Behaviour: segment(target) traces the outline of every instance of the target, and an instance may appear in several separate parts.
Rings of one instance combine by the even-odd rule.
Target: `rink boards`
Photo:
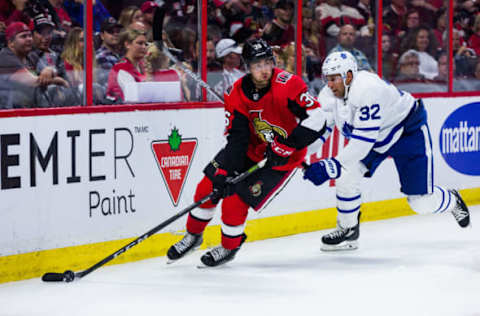
[[[191,204],[196,184],[202,177],[202,169],[223,145],[224,114],[221,108],[53,115],[7,118],[2,118],[0,126],[0,182],[1,202],[0,239],[0,282],[4,282],[37,277],[47,271],[81,270],[90,266]],[[466,98],[433,98],[424,100],[428,111],[435,159],[435,182],[440,185],[460,189],[468,204],[480,204],[480,99]],[[335,225],[335,196],[334,181],[317,188],[304,180],[300,170],[283,190],[261,213],[250,212],[246,230],[251,241],[329,228]],[[364,221],[376,220],[413,214],[399,190],[400,186],[392,160],[387,160],[381,165],[372,179],[365,180],[362,211]],[[182,218],[114,260],[113,264],[164,255],[171,244],[180,238],[186,221]],[[340,134],[334,133],[321,152],[310,158],[315,160],[338,153],[346,142]],[[215,245],[220,241],[219,210],[206,233],[204,247]]]

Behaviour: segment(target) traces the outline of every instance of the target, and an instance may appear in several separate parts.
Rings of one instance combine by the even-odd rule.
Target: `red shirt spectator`
[[[118,100],[124,101],[124,93],[123,91],[128,83],[135,81],[136,82],[141,82],[146,80],[146,76],[144,66],[141,60],[138,65],[140,67],[135,67],[133,63],[127,58],[123,58],[118,63],[114,65],[110,72],[108,79],[107,92],[107,96],[109,99]]]
[[[468,47],[472,48],[475,52],[476,56],[480,56],[480,15],[477,15],[475,19],[474,25],[472,29],[473,29],[473,33],[470,37],[468,41]]]

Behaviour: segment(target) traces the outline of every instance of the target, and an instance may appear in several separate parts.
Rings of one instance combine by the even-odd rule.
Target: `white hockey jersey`
[[[345,168],[354,163],[355,164],[367,156],[371,150],[381,153],[385,152],[401,137],[403,130],[403,122],[414,106],[415,100],[411,94],[400,90],[393,85],[383,80],[373,73],[365,71],[359,71],[351,83],[347,98],[345,100],[335,97],[329,87],[325,86],[319,94],[318,98],[323,110],[327,112],[329,119],[327,124],[330,129],[335,125],[342,134],[349,139],[349,142],[336,158]]]

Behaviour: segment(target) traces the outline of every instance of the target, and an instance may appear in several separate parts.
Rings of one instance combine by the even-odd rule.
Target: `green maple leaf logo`
[[[168,137],[168,142],[171,149],[171,151],[175,151],[179,150],[180,145],[182,141],[181,136],[179,133],[178,129],[175,127],[174,127],[171,132],[171,133]]]

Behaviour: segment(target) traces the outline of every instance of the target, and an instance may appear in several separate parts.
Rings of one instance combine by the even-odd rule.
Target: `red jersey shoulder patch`
[[[290,73],[285,71],[281,71],[277,76],[275,82],[281,83],[282,84],[286,84],[293,76],[294,75]]]

